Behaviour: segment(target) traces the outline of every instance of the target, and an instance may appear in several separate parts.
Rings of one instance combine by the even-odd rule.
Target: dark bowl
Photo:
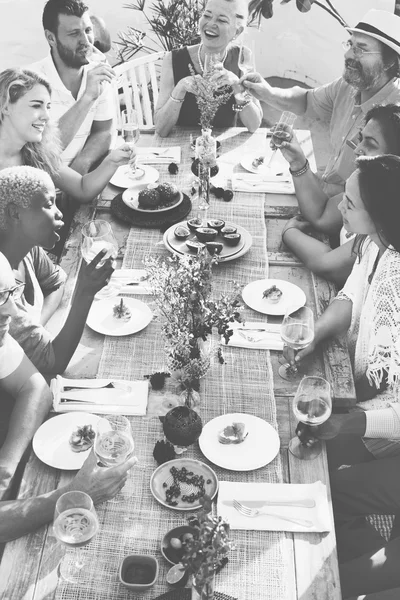
[[[241,234],[239,233],[230,233],[232,234],[227,234],[223,235],[223,238],[225,242],[228,246],[235,246],[239,244],[241,238]]]
[[[177,564],[182,560],[184,546],[180,549],[176,549],[170,546],[170,542],[172,538],[178,539],[182,543],[182,539],[183,535],[188,534],[197,535],[197,531],[195,528],[188,525],[183,525],[174,528],[168,531],[164,536],[161,543],[161,553],[167,561],[171,564]]]
[[[218,231],[214,229],[205,227],[200,227],[196,229],[195,233],[198,240],[203,243],[210,242],[214,241],[218,235]]]
[[[119,574],[119,580],[124,586],[131,590],[142,591],[148,589],[154,585],[158,577],[159,567],[156,557],[149,555],[132,554],[125,557],[120,565]]]

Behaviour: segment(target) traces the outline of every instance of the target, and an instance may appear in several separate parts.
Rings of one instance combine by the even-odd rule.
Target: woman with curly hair
[[[61,151],[56,127],[49,122],[49,111],[51,103],[51,89],[49,83],[39,75],[33,71],[11,68],[0,73],[0,169],[13,166],[26,165],[42,169],[49,173],[56,186],[81,203],[88,202],[103,190],[119,166],[128,163],[134,151],[128,143],[112,151],[94,171],[82,176],[67,166],[63,166],[60,159]]]

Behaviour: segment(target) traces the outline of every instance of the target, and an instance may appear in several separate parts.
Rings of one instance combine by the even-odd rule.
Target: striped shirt
[[[64,165],[69,165],[81,151],[90,135],[92,125],[94,121],[104,121],[112,119],[114,115],[113,100],[111,87],[108,83],[104,83],[104,90],[97,100],[91,106],[85,119],[71,142],[64,150],[61,155]],[[76,101],[72,94],[65,86],[60,78],[50,53],[46,58],[27,67],[29,69],[38,73],[48,80],[52,88],[51,109],[51,116],[53,120],[57,121],[74,105]],[[77,97],[78,101],[86,91],[87,71],[93,65],[85,65],[83,68],[83,75],[81,85]]]

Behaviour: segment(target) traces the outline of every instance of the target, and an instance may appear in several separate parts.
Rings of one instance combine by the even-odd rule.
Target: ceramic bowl
[[[183,525],[174,528],[168,531],[164,536],[161,543],[161,552],[166,561],[172,565],[179,563],[181,559],[183,554],[184,546],[180,548],[173,548],[171,545],[171,539],[178,539],[182,544],[183,540],[182,538],[185,534],[189,534],[196,535],[197,531],[196,529],[188,525]]]
[[[148,589],[154,585],[158,577],[159,571],[159,565],[156,557],[149,555],[133,554],[125,557],[120,565],[119,574],[119,580],[125,587],[131,590],[140,591]]]

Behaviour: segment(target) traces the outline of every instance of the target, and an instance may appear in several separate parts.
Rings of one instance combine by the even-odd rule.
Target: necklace
[[[199,46],[197,54],[199,64],[201,71],[202,74],[204,74],[204,67],[203,63],[201,59],[201,51],[203,47],[203,46],[202,42]],[[227,48],[226,48],[220,62],[223,64],[226,59],[227,55]]]

